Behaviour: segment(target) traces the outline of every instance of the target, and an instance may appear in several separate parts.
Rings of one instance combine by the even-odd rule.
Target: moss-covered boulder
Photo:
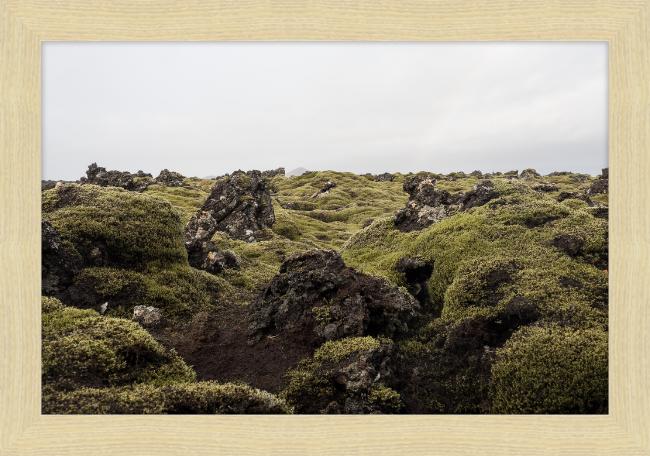
[[[42,192],[42,216],[49,221],[63,241],[70,254],[82,254],[87,266],[108,266],[140,270],[152,267],[162,267],[172,264],[186,264],[187,258],[182,235],[182,221],[180,213],[165,199],[127,191],[120,188],[89,185],[64,184],[58,188]]]
[[[316,350],[312,359],[302,361],[286,374],[286,385],[278,395],[284,399],[300,413],[353,414],[398,413],[404,409],[399,393],[394,389],[399,384],[391,367],[393,351],[392,341],[385,339],[376,339],[368,336],[329,341]]]
[[[195,380],[195,374],[175,352],[166,352],[151,336],[136,323],[121,319],[101,316],[93,310],[82,310],[64,306],[55,298],[44,297],[42,305],[42,384],[56,390],[72,390],[83,386],[98,388],[127,385],[134,383],[143,383],[155,385],[190,382]]]
[[[215,310],[228,301],[233,289],[224,279],[191,268],[188,263],[183,238],[181,213],[163,198],[126,191],[121,188],[66,184],[56,189],[43,192],[43,214],[60,237],[60,245],[67,255],[81,257],[80,264],[74,269],[72,283],[67,275],[60,273],[60,282],[67,286],[59,285],[44,293],[57,297],[67,305],[99,310],[100,306],[108,302],[106,315],[131,319],[135,305],[158,307],[171,323],[188,319],[197,312]],[[45,285],[54,283],[46,254],[43,271]]]

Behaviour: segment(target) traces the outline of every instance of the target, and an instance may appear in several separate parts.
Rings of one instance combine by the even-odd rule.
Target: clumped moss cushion
[[[571,328],[554,325],[547,327],[534,327],[524,328],[512,336],[503,349],[497,352],[497,360],[492,370],[491,393],[492,413],[519,414],[557,414],[561,413],[576,414],[604,414],[608,412],[608,337],[606,332],[597,329],[585,330],[575,330]]]
[[[195,381],[196,375],[174,351],[167,352],[138,324],[120,318],[103,317],[93,310],[83,310],[63,306],[57,299],[44,297],[42,301],[42,385],[58,389],[73,389],[83,386],[105,387],[125,385],[131,383],[144,383],[157,385]]]
[[[42,193],[42,217],[50,222],[63,241],[67,241],[71,247],[97,266],[112,264],[139,269],[156,266],[160,267],[175,263],[187,264],[187,255],[183,239],[183,223],[182,214],[163,198],[127,191],[120,188],[89,185],[64,184],[57,189],[48,190]]]

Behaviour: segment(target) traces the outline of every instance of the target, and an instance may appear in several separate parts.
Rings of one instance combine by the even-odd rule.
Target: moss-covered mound
[[[43,414],[289,414],[294,411],[282,400],[267,392],[242,385],[226,384],[222,385],[214,382],[200,382],[195,383],[167,385],[162,387],[155,387],[151,385],[137,385],[104,389],[83,388],[70,392],[45,390],[43,397]]]
[[[115,187],[101,187],[90,185],[65,184],[58,188],[42,192],[42,217],[48,220],[70,250],[81,253],[89,264],[98,266],[111,265],[136,269],[166,266],[170,264],[187,264],[187,255],[183,241],[183,226],[181,214],[165,199],[128,191]]]
[[[492,369],[491,392],[491,413],[550,414],[564,413],[581,414],[608,413],[608,337],[606,332],[597,329],[579,330],[556,325],[545,327],[529,327],[523,328],[512,336],[501,350],[497,351],[497,360]]]
[[[71,286],[53,294],[67,305],[98,310],[101,305],[108,302],[105,315],[130,318],[136,305],[158,307],[171,323],[186,321],[199,311],[218,312],[227,306],[234,292],[226,280],[189,267],[183,237],[182,214],[163,198],[127,191],[120,188],[68,184],[42,193],[43,218],[48,220],[61,238],[63,246],[72,253],[80,253],[83,260],[83,268],[77,273]],[[191,191],[183,188],[169,188],[168,191]]]
[[[122,269],[93,267],[82,270],[77,276],[74,285],[59,295],[65,302],[78,307],[95,308],[108,301],[106,315],[110,316],[130,319],[133,314],[133,308],[138,305],[155,307],[160,309],[168,321],[175,323],[185,322],[199,312],[219,313],[227,308],[236,291],[225,279],[179,264],[162,269],[153,269],[142,272]]]
[[[63,306],[57,299],[44,297],[42,312],[42,385],[59,390],[71,390],[82,386],[101,387],[121,386],[136,383],[143,383],[155,385],[190,382],[195,380],[195,373],[173,352],[166,352],[150,335],[137,324],[126,320],[101,316],[93,310],[83,310]]]

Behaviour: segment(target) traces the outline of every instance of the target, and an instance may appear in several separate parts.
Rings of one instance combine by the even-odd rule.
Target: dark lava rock
[[[518,170],[512,170],[514,171],[509,171],[504,174],[503,177],[507,179],[517,179],[519,176]]]
[[[284,332],[301,333],[307,344],[314,345],[330,340],[352,337],[383,335],[389,337],[413,316],[419,305],[412,296],[391,285],[384,279],[363,274],[346,267],[340,255],[334,250],[316,249],[288,256],[280,267],[280,273],[273,278],[265,290],[256,297],[250,311],[247,339],[249,345],[255,345],[267,335],[274,336]]]
[[[374,180],[376,182],[392,182],[394,179],[394,175],[390,173],[382,173],[384,174],[377,175]]]
[[[191,266],[211,272],[216,273],[225,268],[236,267],[239,261],[234,253],[227,251],[221,251],[210,240],[216,231],[226,232],[231,238],[251,242],[258,242],[258,233],[262,230],[271,228],[275,220],[270,194],[260,172],[254,170],[246,173],[238,171],[216,183],[202,208],[194,214],[184,229],[185,244]]]
[[[328,194],[330,189],[335,187],[338,185],[337,184],[331,181],[327,181],[322,187],[321,189],[312,195],[311,194],[311,198],[314,198],[324,194]]]
[[[141,170],[137,170],[139,171],[133,175],[136,177],[142,178],[145,177],[153,178],[152,174],[150,173],[145,173]]]
[[[589,197],[584,194],[577,192],[568,192],[565,191],[561,192],[557,199],[558,202],[561,202],[567,199],[578,199],[582,201],[584,201],[589,204],[590,207],[593,207],[593,203],[590,199]]]
[[[434,189],[435,178],[426,175],[422,177],[417,176],[405,180],[403,188],[410,196],[407,207],[395,213],[395,226],[401,231],[405,232],[420,230],[451,216],[457,212],[484,205],[489,201],[500,196],[494,190],[494,184],[490,181],[480,181],[466,194],[461,193],[453,194],[443,190]]]
[[[160,173],[155,179],[155,183],[167,187],[189,187],[191,186],[182,180],[186,177],[179,173],[163,169]]]
[[[412,258],[402,257],[397,264],[396,270],[404,274],[408,285],[407,289],[418,301],[422,305],[430,305],[431,301],[428,290],[428,283],[434,268],[433,263],[427,262]]]
[[[80,271],[84,264],[83,258],[79,255],[74,256],[67,253],[63,248],[61,239],[48,220],[42,220],[42,295],[51,295],[64,290],[73,283],[73,279],[76,273]]]
[[[264,179],[269,179],[277,175],[281,175],[284,176],[285,174],[285,168],[281,167],[274,170],[268,170],[261,173],[261,177]]]
[[[600,178],[595,180],[586,192],[588,196],[591,196],[601,194],[608,194],[608,168],[603,168]]]
[[[326,407],[317,412],[324,414],[372,414],[395,413],[401,408],[402,404],[372,404],[367,401],[368,394],[374,385],[378,383],[384,386],[397,387],[399,383],[392,366],[392,358],[394,349],[391,343],[369,349],[359,356],[349,358],[332,368],[325,367],[326,373],[321,374],[324,378],[331,381],[335,386],[335,400],[331,401]],[[318,402],[310,404],[308,398],[305,402],[307,410],[317,407]]]
[[[470,175],[475,177],[479,179],[483,179],[484,177],[480,170],[476,170],[471,173],[470,174]]]
[[[542,182],[532,186],[531,188],[537,191],[548,192],[550,192],[558,190],[558,186],[554,184],[549,182]]]
[[[565,176],[573,174],[573,173],[568,171],[565,171],[561,172],[552,172],[546,176],[548,177]]]
[[[134,181],[134,176],[127,172],[115,171],[117,170],[108,171],[103,167],[98,167],[96,163],[92,163],[86,172],[87,177],[82,177],[79,181],[80,185],[89,184],[105,187],[119,187],[127,190],[141,192],[143,191],[154,182],[145,180]]]
[[[209,211],[204,211],[197,217],[198,213],[193,216],[185,227],[185,245],[188,252],[188,262],[193,267],[204,270],[213,274],[217,274],[225,269],[238,268],[240,260],[232,250],[221,251],[210,239],[218,229],[218,223]]]
[[[375,219],[373,218],[371,219],[366,220],[366,221],[363,226],[363,228],[365,228],[369,226],[373,223]]]

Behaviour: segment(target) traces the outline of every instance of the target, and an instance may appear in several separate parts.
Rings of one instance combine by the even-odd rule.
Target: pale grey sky
[[[305,168],[366,173],[398,172],[506,171],[531,167],[543,174],[564,170],[597,175],[608,163],[608,48],[606,42],[574,43],[357,43],[175,43],[47,42],[42,45],[43,97],[43,179],[78,180],[92,162],[111,170],[158,173],[165,168],[190,176],[219,175],[241,169]]]

